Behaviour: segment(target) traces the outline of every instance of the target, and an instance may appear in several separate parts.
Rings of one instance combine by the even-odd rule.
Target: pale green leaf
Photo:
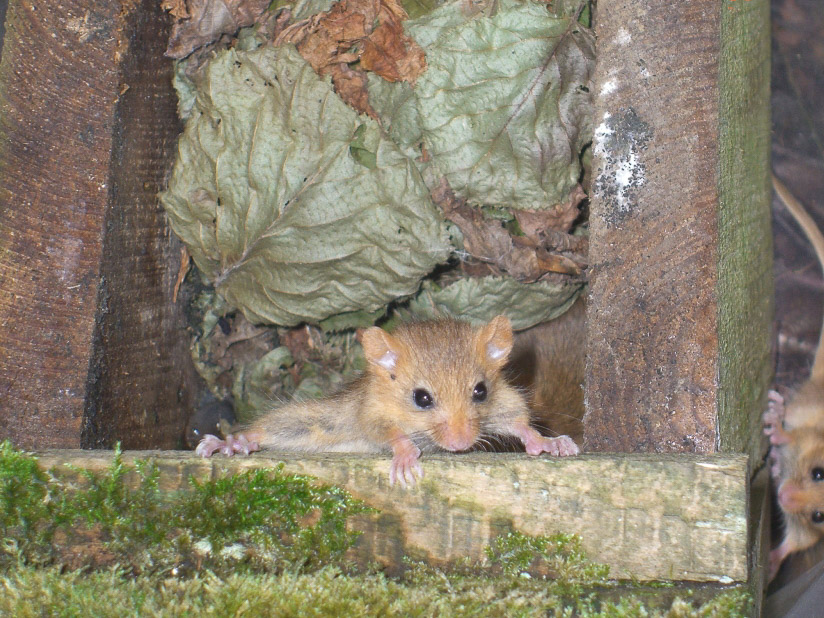
[[[249,320],[290,326],[348,312],[376,312],[393,300],[416,293],[421,279],[450,254],[445,225],[414,165],[380,130],[377,123],[347,107],[333,91],[329,79],[319,77],[291,46],[265,47],[249,52],[230,50],[219,53],[205,70],[192,113],[179,144],[179,154],[167,191],[160,196],[174,230],[183,240],[201,272],[231,304],[241,309]]]
[[[403,312],[417,319],[434,319],[448,316],[465,320],[477,325],[485,323],[497,315],[502,314],[509,316],[515,330],[522,330],[555,318],[564,313],[574,302],[583,289],[582,282],[559,283],[549,282],[522,283],[508,277],[485,277],[461,279],[443,288],[428,282]]]
[[[454,191],[472,203],[531,209],[547,208],[565,200],[581,175],[579,155],[591,136],[591,77],[594,65],[594,41],[591,32],[568,18],[559,18],[550,13],[543,3],[501,0],[497,13],[466,16],[463,2],[449,3],[416,20],[406,21],[406,30],[426,52],[427,69],[413,87],[400,84],[379,84],[374,77],[370,82],[370,101],[392,136],[404,150],[416,145],[420,135],[437,176],[445,176]]]

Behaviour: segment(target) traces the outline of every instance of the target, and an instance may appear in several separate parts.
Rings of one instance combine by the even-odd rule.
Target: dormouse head
[[[388,419],[422,447],[432,443],[449,451],[462,451],[471,448],[480,436],[483,421],[493,408],[497,390],[502,386],[501,371],[513,346],[513,332],[508,317],[498,316],[485,325],[477,328],[456,319],[404,324],[390,334],[376,327],[363,332],[362,343],[372,379],[371,387]]]
[[[824,536],[824,433],[809,429],[792,431],[793,439],[782,460],[782,465],[785,471],[783,480],[778,489],[778,499],[781,509],[796,522],[802,525],[817,536]]]

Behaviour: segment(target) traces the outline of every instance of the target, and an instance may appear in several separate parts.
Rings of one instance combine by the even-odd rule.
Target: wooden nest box
[[[769,6],[767,0],[705,0],[670,4],[601,0],[597,6],[596,124],[592,188],[584,451],[631,454],[590,456],[558,462],[503,455],[496,465],[510,472],[508,483],[491,469],[483,474],[490,491],[510,493],[484,513],[456,505],[445,490],[436,506],[427,506],[421,524],[466,529],[482,539],[501,516],[539,532],[538,509],[550,511],[563,531],[608,535],[591,543],[620,573],[654,579],[671,577],[596,548],[614,543],[683,579],[742,582],[753,576],[760,516],[750,516],[750,481],[763,453],[759,420],[771,379],[772,253],[769,174]],[[157,199],[174,158],[179,131],[171,61],[163,57],[170,25],[157,0],[98,2],[71,0],[58,4],[11,0],[6,14],[0,78],[0,436],[28,449],[72,449],[111,445],[116,439],[129,449],[177,449],[199,388],[191,360],[183,306],[175,299],[182,245],[171,233]],[[330,467],[296,459],[292,466],[368,492],[372,458],[338,458]],[[458,488],[492,460],[445,456],[429,459],[427,475]],[[548,484],[566,489],[549,493],[566,503],[550,507],[539,499]],[[609,478],[598,500],[580,497]],[[643,487],[657,487],[659,500],[644,494]],[[637,530],[654,527],[654,542]]]

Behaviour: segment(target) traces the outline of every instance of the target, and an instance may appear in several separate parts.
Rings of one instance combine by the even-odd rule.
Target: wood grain
[[[155,197],[168,167],[177,131],[170,62],[161,58],[167,26],[158,3],[150,0],[99,3],[88,0],[71,0],[57,4],[14,0],[9,3],[0,73],[0,325],[0,437],[11,438],[17,445],[45,447],[111,444],[113,435],[134,446],[174,446],[183,434],[182,408],[188,402],[181,310],[170,303],[179,252],[168,231]]]
[[[748,464],[745,456],[593,455],[559,459],[510,454],[431,455],[422,460],[426,477],[413,491],[388,486],[389,458],[348,455],[322,455],[296,458],[269,452],[245,458],[199,458],[183,452],[126,452],[124,461],[152,456],[161,470],[160,487],[168,491],[189,489],[189,475],[202,479],[249,468],[272,467],[285,460],[287,471],[313,475],[328,483],[339,484],[381,511],[378,515],[359,517],[354,527],[364,531],[354,556],[363,561],[374,559],[392,569],[399,568],[403,554],[441,564],[463,557],[479,558],[490,539],[513,528],[530,534],[575,533],[582,537],[584,549],[592,560],[609,564],[612,576],[625,579],[714,581],[723,583],[746,582],[748,577]],[[96,471],[111,465],[112,452],[52,451],[37,453],[44,468],[70,463]]]
[[[708,452],[747,450],[757,441],[752,423],[765,396],[770,371],[764,343],[769,341],[771,285],[762,282],[770,273],[768,194],[763,190],[767,172],[768,103],[757,75],[744,79],[733,99],[749,97],[750,107],[719,107],[729,74],[721,72],[722,37],[769,36],[766,0],[744,2],[754,14],[749,31],[721,30],[728,4],[709,1],[661,4],[610,0],[598,3],[598,45],[592,203],[590,223],[590,301],[588,309],[587,412],[585,419],[585,450],[636,452]],[[734,183],[722,181],[721,150],[739,147],[738,134],[722,132],[733,116],[749,126],[753,166],[737,169]],[[768,51],[760,44],[751,48],[756,71],[768,70]],[[741,204],[731,186],[750,179],[758,188]],[[750,310],[736,306],[745,299]]]

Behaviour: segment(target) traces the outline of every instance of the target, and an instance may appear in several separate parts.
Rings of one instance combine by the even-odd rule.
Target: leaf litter
[[[208,37],[203,34],[208,0],[164,2],[176,20],[177,45],[189,55],[178,67],[176,82],[186,125],[168,190],[160,195],[174,231],[182,238],[202,276],[220,295],[224,315],[240,315],[251,324],[301,328],[310,323],[337,332],[372,324],[394,308],[415,319],[448,312],[475,320],[506,312],[521,329],[561,314],[580,292],[585,280],[587,239],[580,215],[591,125],[591,76],[594,64],[593,33],[575,20],[580,3],[451,1],[437,6],[411,4],[414,20],[396,0],[302,0],[293,3],[217,2]],[[235,395],[244,391],[236,386],[256,371],[233,376]],[[281,364],[279,371],[299,383],[301,376]]]

